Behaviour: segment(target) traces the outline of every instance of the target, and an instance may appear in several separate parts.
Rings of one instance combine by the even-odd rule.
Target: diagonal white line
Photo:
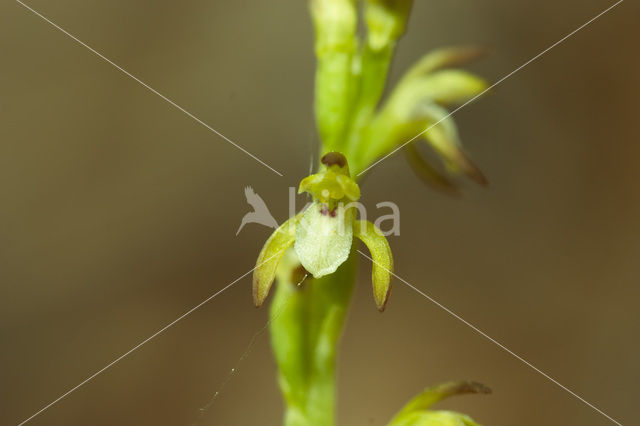
[[[621,426],[623,425],[595,406],[535,366],[484,332],[480,329],[463,318],[450,309],[443,305],[396,274],[378,263],[365,253],[358,249],[359,253],[376,265],[385,270],[431,302],[481,335],[511,355],[537,372],[561,388],[617,425]]]
[[[66,397],[120,361],[153,339],[195,311],[222,293],[230,287],[248,275],[261,266],[282,253],[285,250],[281,250],[236,279],[186,312],[157,331],[105,366],[88,377],[77,385],[70,389],[23,421],[17,425],[22,426]]]
[[[284,175],[273,168],[259,158],[212,127],[179,105],[169,98],[159,92],[126,70],[82,41],[29,6],[24,3],[20,0],[15,1],[24,7],[57,29],[93,53],[113,66],[117,69],[143,86],[147,89],[161,98],[194,120],[232,145],[280,176]]]
[[[571,32],[524,63],[509,73],[504,76],[487,88],[464,103],[453,110],[448,114],[412,138],[395,149],[372,164],[357,175],[361,175],[398,151],[440,123],[453,115],[461,109],[465,107],[518,72],[522,69],[538,59],[545,54],[574,35],[581,30],[623,2],[625,0],[618,0],[618,1]]]

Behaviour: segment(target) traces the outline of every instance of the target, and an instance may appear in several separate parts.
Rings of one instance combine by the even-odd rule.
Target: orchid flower
[[[349,257],[354,236],[362,240],[369,249],[373,260],[372,282],[375,302],[380,311],[384,310],[390,291],[390,280],[393,269],[393,260],[389,244],[380,230],[370,222],[356,219],[356,210],[354,204],[360,197],[360,188],[350,176],[347,160],[343,154],[336,152],[329,152],[320,159],[325,170],[307,177],[300,182],[299,193],[306,192],[312,196],[313,201],[303,212],[289,219],[273,232],[265,244],[258,258],[253,280],[253,294],[255,306],[261,306],[267,296],[275,278],[278,265],[285,251],[292,245],[300,263],[315,279],[333,273]]]

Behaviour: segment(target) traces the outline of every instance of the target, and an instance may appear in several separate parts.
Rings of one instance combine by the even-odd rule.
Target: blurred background
[[[177,317],[251,269],[270,229],[253,224],[234,235],[248,207],[242,189],[249,184],[264,198],[279,222],[288,216],[288,189],[306,175],[316,142],[312,111],[314,62],[311,25],[305,1],[28,1],[29,5],[284,174],[279,177],[12,0],[0,4],[0,111],[0,424],[19,423]],[[625,425],[637,423],[640,271],[640,150],[637,127],[640,63],[637,51],[639,6],[628,0],[455,115],[465,145],[492,183],[488,189],[468,185],[462,198],[454,199],[432,192],[415,177],[400,154],[374,168],[362,185],[365,203],[373,213],[377,202],[394,201],[401,209],[401,236],[390,238],[399,275]],[[340,355],[338,425],[384,425],[407,400],[425,386],[456,379],[479,380],[494,389],[492,396],[459,396],[439,406],[465,412],[484,425],[605,425],[613,423],[397,280],[385,314],[376,312],[370,290],[370,265],[364,258]],[[280,425],[282,406],[266,332],[238,364],[249,342],[267,322],[267,310],[252,307],[249,276],[36,418],[33,425],[190,425],[216,390],[221,392],[202,420],[201,425]],[[494,82],[611,5],[612,1],[417,1],[393,68],[392,81],[425,52],[439,46],[470,44],[488,45],[494,53],[470,69]]]

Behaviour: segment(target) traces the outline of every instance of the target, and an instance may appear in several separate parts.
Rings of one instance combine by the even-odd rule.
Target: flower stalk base
[[[335,386],[336,354],[355,280],[356,263],[357,257],[352,255],[333,274],[317,279],[309,277],[305,278],[306,273],[300,266],[294,253],[291,249],[283,259],[279,268],[275,296],[271,306],[271,341],[278,368],[278,382],[285,400],[284,426],[334,426],[335,408]]]

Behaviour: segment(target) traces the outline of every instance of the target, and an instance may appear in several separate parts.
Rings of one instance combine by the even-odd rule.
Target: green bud
[[[485,81],[465,71],[448,69],[424,75],[418,75],[401,81],[393,92],[386,106],[395,115],[404,120],[412,120],[423,104],[438,104],[444,106],[460,104],[482,93],[488,86]]]
[[[451,411],[426,411],[414,413],[401,422],[393,425],[394,426],[480,426],[479,424],[472,420],[469,416]]]
[[[487,185],[488,181],[484,175],[476,165],[471,160],[458,143],[453,139],[448,136],[441,126],[437,125],[429,129],[424,136],[429,143],[444,160],[447,167],[452,173],[462,173],[482,185]]]
[[[311,13],[315,27],[316,39],[315,47],[317,56],[321,57],[327,53],[340,51],[352,54],[355,50],[354,37],[356,33],[357,23],[357,9],[355,0],[311,0]]]
[[[429,408],[434,404],[448,397],[461,394],[476,393],[488,394],[492,391],[485,386],[476,382],[463,381],[461,382],[453,382],[447,383],[426,389],[415,397],[408,403],[403,408],[392,420],[388,426],[480,426],[471,419],[465,415],[449,411],[433,411]]]
[[[408,16],[413,0],[369,0],[366,2],[365,15],[365,20],[368,31],[367,41],[369,46],[374,50],[380,50],[394,44],[400,37],[404,33]]]
[[[439,70],[461,66],[478,59],[486,55],[487,49],[481,47],[465,46],[460,47],[450,47],[437,49],[430,52],[425,55],[409,69],[404,78],[413,78],[420,75],[424,75]]]

